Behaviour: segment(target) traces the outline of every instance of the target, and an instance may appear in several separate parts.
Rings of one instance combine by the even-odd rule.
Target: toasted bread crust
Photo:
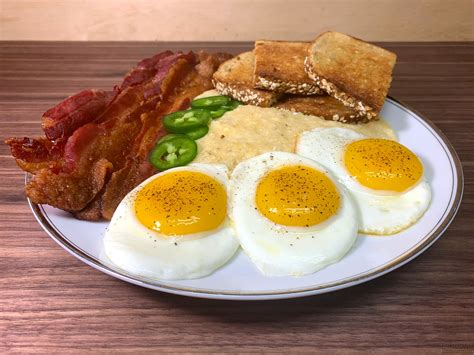
[[[309,43],[304,42],[268,41],[260,40],[255,42],[255,70],[254,75],[255,83],[255,87],[278,92],[307,95],[321,94],[324,92],[304,73],[304,60],[307,54]]]
[[[285,93],[305,95],[313,95],[322,94],[325,92],[316,84],[312,84],[302,83],[291,81],[281,81],[276,79],[270,80],[264,77],[256,76],[255,79],[255,87],[275,92],[281,93]]]
[[[342,34],[334,32],[325,32],[315,39],[309,49],[308,56],[305,62],[305,69],[308,75],[322,88],[332,96],[356,110],[365,112],[369,118],[376,116],[381,109],[390,86],[392,73],[396,58],[395,54],[386,50],[358,39]]]
[[[369,120],[370,120],[377,116],[377,114],[372,107],[366,105],[361,101],[356,98],[349,95],[343,91],[339,90],[335,85],[323,78],[315,74],[311,65],[308,64],[308,59],[305,63],[305,69],[309,77],[313,80],[329,95],[340,101],[343,105],[348,107],[358,112]]]
[[[230,96],[245,103],[265,107],[271,106],[280,95],[274,92],[261,90],[254,88],[254,63],[255,59],[253,51],[242,53],[235,57],[223,63],[213,75],[213,82],[216,89],[221,94]]]
[[[321,117],[327,120],[338,121],[338,122],[355,124],[356,123],[363,123],[368,121],[367,116],[344,105],[336,99],[328,95],[312,96],[301,96],[285,95],[273,106],[277,108],[310,115]]]
[[[264,91],[256,89],[240,84],[233,84],[223,83],[213,79],[213,81],[215,88],[220,94],[229,96],[246,104],[264,107],[270,107],[276,101],[278,97],[275,93],[271,92]]]

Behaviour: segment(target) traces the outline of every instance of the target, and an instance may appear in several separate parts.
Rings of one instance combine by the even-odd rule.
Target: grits
[[[220,118],[211,122],[209,133],[197,141],[198,147],[198,154],[194,162],[202,163],[227,165],[230,171],[240,162],[270,151],[294,152],[297,137],[300,133],[317,128],[336,127],[351,129],[372,138],[383,138],[397,140],[396,134],[386,121],[382,119],[364,124],[345,124],[333,121],[328,121],[318,117],[295,113],[274,108],[265,108],[248,105],[242,105],[232,111],[228,112]],[[203,93],[200,97],[219,95],[214,90]]]

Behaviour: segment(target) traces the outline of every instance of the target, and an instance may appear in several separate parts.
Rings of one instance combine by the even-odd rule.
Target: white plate
[[[280,299],[305,296],[329,292],[359,284],[394,270],[419,255],[437,240],[446,229],[454,217],[461,201],[463,188],[463,178],[461,165],[456,153],[445,137],[433,124],[394,99],[388,98],[381,115],[389,122],[397,133],[401,143],[407,146],[423,160],[427,177],[433,192],[431,204],[428,210],[418,223],[401,233],[392,236],[380,237],[360,235],[353,249],[339,262],[329,266],[314,274],[302,277],[263,277],[241,250],[230,262],[210,276],[201,279],[177,281],[158,281],[135,276],[124,271],[109,263],[102,254],[102,240],[107,222],[89,222],[73,219],[68,213],[46,206],[30,203],[33,213],[46,232],[61,246],[79,259],[93,267],[119,279],[141,286],[161,291],[183,295],[206,298],[240,300]]]

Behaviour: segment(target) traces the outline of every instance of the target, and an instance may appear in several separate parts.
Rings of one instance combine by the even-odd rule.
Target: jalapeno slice
[[[243,104],[239,101],[236,100],[232,100],[228,103],[230,104],[225,105],[224,107],[229,110],[233,110],[239,106]]]
[[[179,111],[175,112],[165,116],[163,119],[163,123],[165,127],[169,132],[178,133],[186,133],[195,129],[201,126],[207,125],[211,119],[211,115],[207,110],[199,109],[189,109],[191,110]]]
[[[203,137],[204,136],[209,132],[209,127],[207,126],[201,126],[192,131],[185,133],[187,134],[185,135],[194,140],[196,140]]]
[[[182,136],[178,136],[157,144],[150,154],[149,159],[150,163],[157,169],[161,171],[180,166],[188,165],[197,155],[197,145],[195,141],[188,137]]]
[[[237,107],[242,104],[240,102],[235,100],[231,100],[228,104],[217,108],[210,109],[210,113],[212,118],[215,119],[220,117],[224,115],[226,112],[234,110]]]
[[[172,134],[168,134],[160,138],[156,143],[156,145],[160,144],[160,143],[168,141],[177,137],[186,137],[186,135],[182,134],[178,134],[170,133]]]
[[[222,116],[228,111],[230,111],[225,107],[221,107],[214,110],[211,110],[209,111],[211,115],[212,119],[214,119],[218,118]]]
[[[221,95],[217,96],[214,96],[206,97],[194,100],[191,103],[191,107],[194,108],[205,108],[203,109],[212,108],[216,108],[222,106],[227,105],[231,102],[231,98],[227,96]]]

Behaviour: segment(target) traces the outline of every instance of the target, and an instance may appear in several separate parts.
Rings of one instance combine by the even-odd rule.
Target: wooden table
[[[156,292],[119,281],[85,265],[61,249],[37,224],[27,205],[23,191],[24,175],[16,166],[6,145],[0,146],[0,351],[58,352],[95,350],[207,352],[212,351],[283,351],[288,352],[321,350],[401,350],[409,352],[441,349],[447,351],[473,351],[474,307],[473,297],[474,213],[474,123],[473,113],[474,43],[384,43],[385,47],[396,52],[398,59],[391,94],[409,104],[432,120],[450,139],[462,160],[466,182],[463,203],[455,220],[443,237],[425,253],[402,268],[368,283],[333,293],[299,299],[265,302],[232,302],[195,299]],[[1,137],[40,135],[40,117],[44,111],[62,99],[84,88],[111,88],[139,60],[165,48],[227,50],[236,53],[250,47],[249,43],[224,44],[160,43],[94,43],[2,42],[1,46],[0,125]]]

